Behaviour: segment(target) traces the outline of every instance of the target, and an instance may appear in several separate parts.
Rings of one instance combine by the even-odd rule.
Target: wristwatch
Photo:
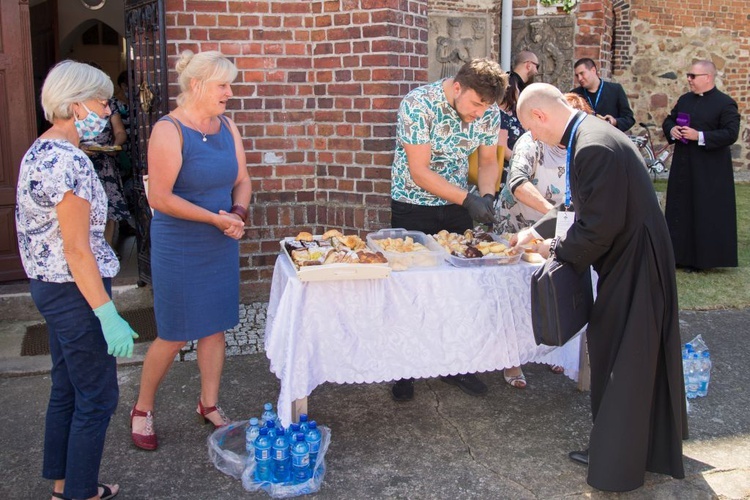
[[[549,248],[550,256],[556,256],[556,249],[560,239],[559,237],[556,237],[551,240]]]

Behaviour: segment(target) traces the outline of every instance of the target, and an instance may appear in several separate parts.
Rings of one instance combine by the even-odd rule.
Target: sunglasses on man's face
[[[539,69],[540,64],[536,62],[532,61],[527,61],[525,62],[530,63],[534,65],[537,70]]]
[[[705,76],[708,74],[703,74],[687,73],[686,75],[688,79],[694,79],[699,76]]]

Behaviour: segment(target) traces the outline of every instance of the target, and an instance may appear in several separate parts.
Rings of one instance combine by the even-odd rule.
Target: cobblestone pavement
[[[225,332],[226,353],[227,357],[232,356],[264,352],[264,333],[266,317],[267,302],[255,302],[248,304],[240,304],[239,314],[241,322],[235,327]],[[198,341],[191,341],[184,346],[180,354],[180,360],[188,361],[197,360],[196,346]]]

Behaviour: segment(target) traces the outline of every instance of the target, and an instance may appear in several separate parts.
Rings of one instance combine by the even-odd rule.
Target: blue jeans
[[[47,323],[52,364],[51,377],[52,384],[47,412],[42,477],[53,480],[65,479],[64,496],[70,498],[89,498],[98,494],[98,476],[105,438],[110,419],[116,408],[119,395],[116,373],[116,358],[108,354],[100,323],[75,283],[51,283],[30,279],[31,294],[35,304]],[[104,279],[105,288],[111,295],[111,279]]]

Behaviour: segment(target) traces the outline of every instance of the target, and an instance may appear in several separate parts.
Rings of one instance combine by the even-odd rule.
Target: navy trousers
[[[106,434],[110,419],[116,408],[119,395],[115,357],[107,354],[107,347],[99,321],[74,283],[51,283],[31,279],[30,284],[31,294],[35,304],[47,323],[52,364],[50,397],[47,411],[44,446],[43,477],[52,480],[65,479],[64,497],[83,499],[97,495],[99,470]],[[111,279],[104,279],[107,292],[111,294]]]

